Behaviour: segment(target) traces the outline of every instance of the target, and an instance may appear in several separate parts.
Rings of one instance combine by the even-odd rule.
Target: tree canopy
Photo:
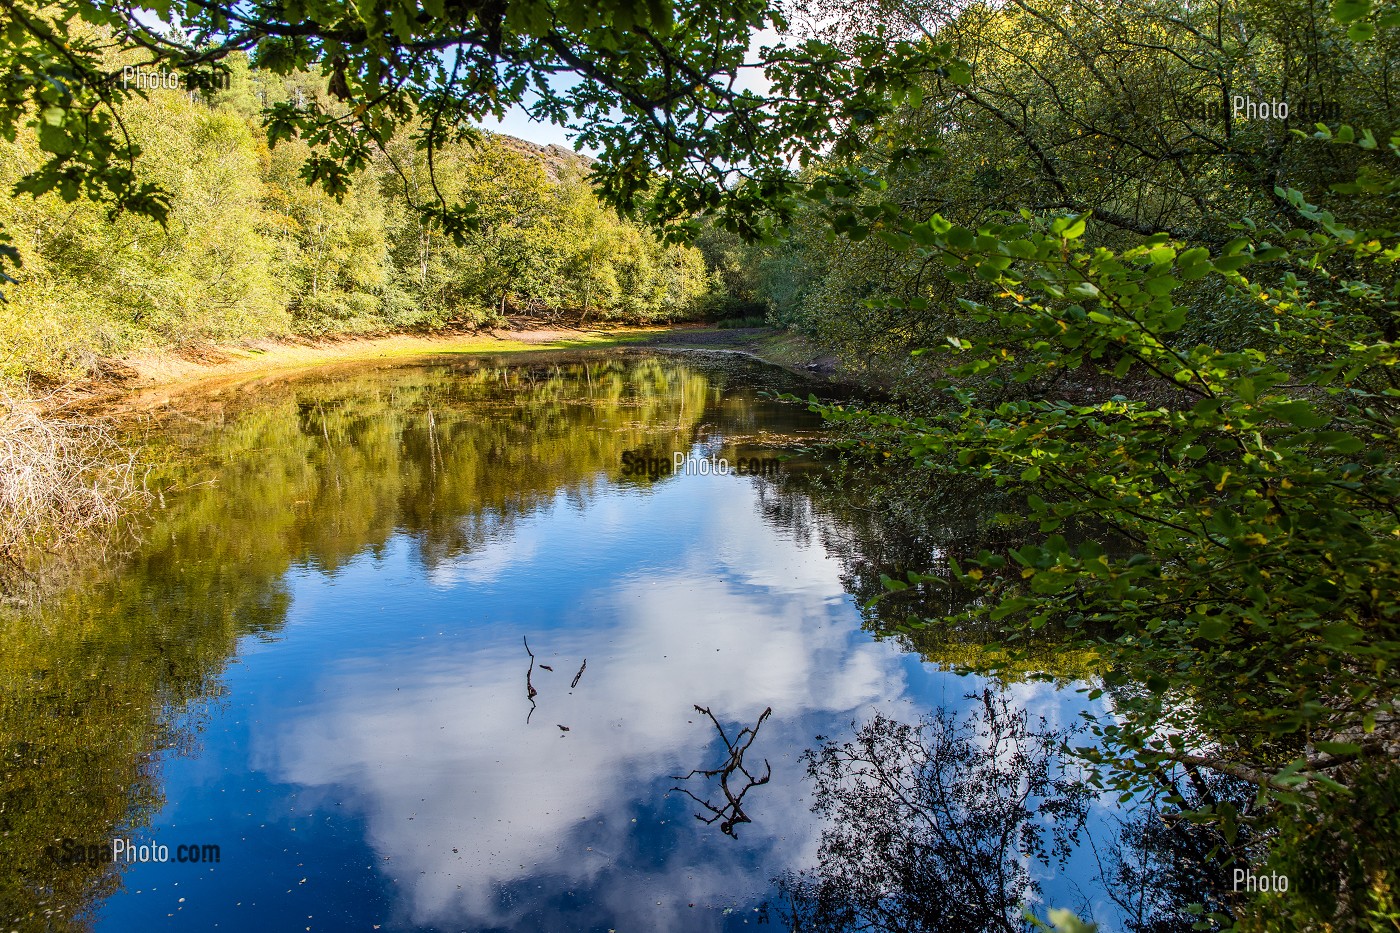
[[[784,21],[775,5],[754,0],[705,0],[683,3],[578,2],[440,3],[260,2],[256,3],[158,2],[151,8],[123,2],[72,0],[51,4],[4,0],[0,67],[0,134],[13,143],[21,132],[34,134],[44,158],[17,182],[15,191],[37,195],[56,190],[67,202],[83,197],[164,223],[170,211],[170,191],[137,171],[142,149],[123,117],[122,103],[151,93],[133,74],[172,74],[192,89],[223,86],[237,52],[274,75],[319,72],[329,93],[327,100],[269,102],[260,117],[270,143],[299,137],[309,148],[300,176],[336,197],[396,138],[408,138],[426,155],[430,184],[413,206],[448,236],[460,237],[480,223],[475,203],[450,199],[435,181],[434,160],[477,120],[522,103],[541,118],[580,129],[580,141],[602,152],[592,179],[606,200],[624,211],[641,211],[657,223],[685,222],[702,209],[720,210],[730,225],[756,236],[758,205],[784,213],[793,183],[787,165],[822,151],[838,152],[924,69],[945,69],[945,50],[869,37],[848,49],[817,41],[773,49],[748,62],[751,34]],[[750,72],[772,82],[773,93],[761,96],[745,86]],[[17,262],[18,248],[8,244],[5,256]],[[738,175],[753,184],[723,184]]]

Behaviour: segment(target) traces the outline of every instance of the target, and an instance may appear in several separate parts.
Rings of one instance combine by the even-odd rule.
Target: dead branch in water
[[[694,705],[695,710],[706,715],[710,719],[729,752],[726,760],[716,769],[696,769],[684,776],[673,776],[673,780],[684,781],[696,776],[707,778],[719,777],[719,783],[726,802],[722,807],[698,796],[685,788],[677,786],[672,789],[684,793],[710,813],[709,818],[700,812],[696,814],[697,820],[710,825],[719,820],[721,832],[737,839],[735,828],[738,824],[752,822],[742,809],[743,798],[752,788],[766,784],[771,778],[771,765],[764,759],[765,774],[760,778],[748,771],[742,759],[754,741],[763,723],[772,713],[771,707],[766,708],[752,727],[744,727],[732,742],[709,708]],[[736,774],[742,775],[746,782],[736,793],[730,785],[730,780]]]
[[[530,711],[527,715],[527,726],[537,706],[535,698],[537,694],[537,690],[532,683],[532,675],[535,661],[535,657],[530,649],[528,645],[528,637],[522,636],[525,649],[530,659],[529,667],[526,676],[527,698],[531,705]]]
[[[11,589],[17,578],[35,581],[35,562],[70,549],[81,542],[98,539],[115,530],[125,510],[144,494],[136,475],[137,451],[120,445],[106,426],[96,421],[42,415],[36,401],[17,399],[0,389],[0,592]]]

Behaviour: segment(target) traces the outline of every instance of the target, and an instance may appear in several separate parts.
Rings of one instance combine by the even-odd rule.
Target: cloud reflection
[[[777,537],[759,516],[750,483],[700,478],[656,490],[645,498],[610,492],[599,506],[633,510],[633,527],[645,527],[664,566],[633,577],[622,566],[581,593],[567,625],[538,632],[506,621],[388,662],[369,653],[342,660],[317,688],[322,700],[286,719],[257,756],[279,780],[337,789],[367,818],[368,840],[402,893],[399,920],[418,925],[461,923],[500,927],[551,927],[572,901],[620,929],[714,929],[717,920],[705,908],[723,909],[762,894],[774,874],[806,865],[815,854],[819,826],[809,808],[799,757],[819,733],[856,718],[860,709],[904,693],[903,661],[894,646],[869,642],[840,583],[840,566],[820,550]],[[751,724],[767,705],[775,709],[751,754],[772,761],[773,781],[745,800],[754,824],[741,827],[738,843],[690,818],[695,805],[668,791],[675,775],[717,762],[716,736],[692,704],[708,705],[725,722]],[[486,602],[501,565],[488,556],[465,555],[459,566],[435,567],[431,576],[439,598]],[[570,542],[569,533],[544,535],[528,521],[513,530],[521,543],[496,542],[517,561],[511,572],[548,574]],[[533,678],[540,706],[526,727],[524,633],[538,659]],[[678,512],[701,520],[656,524],[674,496],[694,499]],[[585,656],[588,668],[572,693],[568,685]],[[563,514],[540,516],[555,533]]]

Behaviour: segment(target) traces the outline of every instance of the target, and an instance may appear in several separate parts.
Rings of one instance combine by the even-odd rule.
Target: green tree
[[[916,0],[808,0],[794,15],[838,44],[854,42],[877,22],[901,36],[932,34],[970,64],[966,83],[936,79],[904,98],[895,114],[867,129],[868,145],[855,165],[881,174],[890,188],[881,198],[916,213],[936,213],[974,228],[1008,207],[1091,214],[1087,241],[1119,249],[1158,231],[1217,249],[1237,235],[1239,223],[1289,226],[1292,209],[1275,187],[1317,190],[1377,159],[1374,152],[1313,146],[1294,131],[1344,119],[1387,139],[1397,126],[1390,87],[1398,60],[1389,40],[1354,44],[1321,4],[1307,0],[1223,1],[1202,4],[1039,0],[954,5]],[[821,215],[802,223],[791,250],[810,272],[794,306],[789,282],[777,280],[769,301],[789,308],[784,318],[852,356],[912,349],[939,341],[950,327],[976,328],[958,313],[957,300],[982,286],[944,279],[939,264],[913,260],[876,237],[830,245]],[[1258,307],[1201,285],[1189,285],[1190,336],[1223,345],[1261,344]],[[1233,99],[1288,102],[1290,117],[1261,119],[1234,115]],[[1382,221],[1360,202],[1332,206],[1345,222],[1366,225]],[[898,301],[895,309],[876,303],[857,316],[850,307],[887,296]]]
[[[274,215],[284,274],[290,291],[289,307],[295,330],[305,333],[380,329],[384,326],[383,295],[390,279],[389,247],[382,194],[371,178],[353,186],[340,200],[304,185],[295,172],[309,150],[299,141],[288,141],[272,150],[268,175],[268,201]]]
[[[459,199],[475,205],[475,229],[464,241],[457,282],[461,294],[479,303],[485,313],[504,315],[513,295],[519,303],[529,302],[542,292],[542,281],[548,276],[558,241],[554,224],[556,214],[550,184],[540,163],[489,139],[466,153],[461,167]]]
[[[1080,749],[1123,794],[1152,793],[1164,768],[1206,768],[1253,784],[1275,804],[1272,814],[1342,807],[1346,798],[1375,792],[1372,762],[1387,760],[1394,737],[1395,658],[1400,649],[1400,552],[1394,368],[1400,355],[1373,323],[1392,303],[1393,264],[1400,258],[1400,234],[1384,228],[1352,230],[1293,190],[1280,189],[1307,227],[1255,240],[1240,237],[1216,253],[1160,234],[1122,252],[1088,245],[1083,216],[961,227],[936,214],[926,221],[886,214],[875,229],[894,248],[946,264],[951,280],[990,284],[991,298],[963,301],[964,314],[986,328],[983,337],[947,337],[951,376],[1035,387],[1061,369],[1099,380],[1112,372],[1111,397],[1076,402],[1037,393],[995,394],[952,382],[946,386],[955,405],[919,419],[887,413],[868,418],[870,437],[899,450],[912,467],[980,477],[1021,495],[1038,538],[950,566],[959,584],[980,586],[983,598],[943,621],[953,626],[985,618],[1003,627],[1006,646],[1047,627],[1069,643],[1098,651],[1107,668],[1091,697],[1111,696],[1115,715],[1096,724],[1097,745]],[[1260,304],[1277,321],[1272,353],[1180,341],[1189,311],[1173,293],[1196,280]],[[1370,852],[1357,869],[1363,880],[1336,909],[1349,922],[1394,910],[1394,841],[1356,825]],[[1340,295],[1312,286],[1303,277],[1327,267],[1360,271]],[[1400,185],[1373,175],[1345,190],[1360,200],[1393,198]],[[1226,802],[1192,815],[1221,823],[1228,838],[1240,814]],[[1061,528],[1098,536],[1071,544]]]
[[[129,213],[110,220],[98,205],[85,201],[66,202],[55,192],[36,199],[17,198],[0,201],[0,214],[7,228],[23,237],[30,258],[23,284],[12,288],[0,315],[7,374],[37,373],[54,379],[92,370],[97,359],[149,344],[233,339],[286,332],[286,295],[274,266],[275,246],[266,235],[272,222],[263,205],[262,152],[245,121],[231,113],[212,110],[180,91],[159,91],[127,108],[124,121],[130,133],[153,153],[144,171],[172,195],[163,224]],[[44,157],[29,139],[4,144],[3,173],[12,184]]]
[[[872,37],[850,52],[817,42],[771,50],[762,63],[787,105],[772,107],[736,83],[745,67],[751,33],[783,20],[776,8],[762,0],[695,0],[682,4],[526,0],[503,7],[407,9],[388,1],[369,6],[336,2],[312,9],[279,0],[250,10],[200,2],[158,7],[157,16],[178,16],[180,30],[153,29],[136,11],[101,0],[66,0],[53,6],[6,0],[0,54],[0,135],[14,141],[23,129],[44,155],[18,179],[16,190],[35,195],[56,191],[68,202],[82,197],[161,221],[169,212],[169,192],[137,175],[142,147],[125,128],[121,104],[146,92],[121,80],[120,65],[173,70],[193,83],[221,83],[237,55],[251,51],[253,64],[281,76],[318,70],[327,95],[268,102],[262,121],[272,142],[299,136],[313,147],[302,178],[339,197],[395,138],[412,137],[433,167],[435,154],[460,142],[462,127],[535,96],[532,112],[557,124],[577,126],[581,142],[604,153],[593,173],[604,199],[624,211],[643,210],[653,222],[684,222],[703,209],[719,209],[733,228],[756,233],[766,226],[756,208],[790,213],[793,184],[787,165],[825,150],[839,154],[859,142],[851,126],[885,110],[885,95],[946,64],[946,50]],[[454,240],[475,228],[474,206],[434,192],[413,207]],[[740,160],[756,185],[724,185]],[[130,50],[135,61],[111,59],[109,46]],[[550,80],[563,72],[578,78],[565,87]],[[1,259],[18,260],[20,251],[8,244]]]

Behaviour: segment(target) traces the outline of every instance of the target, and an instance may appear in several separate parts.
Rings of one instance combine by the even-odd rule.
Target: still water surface
[[[814,865],[823,822],[812,806],[802,753],[880,712],[907,722],[981,688],[869,632],[852,588],[852,537],[798,481],[826,469],[802,451],[820,429],[815,415],[759,393],[810,389],[785,373],[734,357],[605,353],[521,360],[440,360],[251,382],[177,399],[143,430],[160,457],[159,488],[139,549],[115,571],[4,622],[4,897],[8,929],[185,930],[738,930],[777,922],[773,879]],[[722,765],[727,752],[715,724],[695,707],[707,707],[732,739],[769,709],[744,763],[771,780],[748,790],[733,839],[693,797],[723,803],[717,778],[677,776]],[[114,836],[147,845],[218,845],[217,864],[54,865],[54,844],[107,846]],[[768,475],[623,476],[624,453],[669,460],[676,450],[698,457],[773,458]],[[1082,695],[1041,683],[1017,688],[1015,698],[1056,722],[1074,718]],[[1038,873],[1048,904],[1071,901],[1073,878]]]

